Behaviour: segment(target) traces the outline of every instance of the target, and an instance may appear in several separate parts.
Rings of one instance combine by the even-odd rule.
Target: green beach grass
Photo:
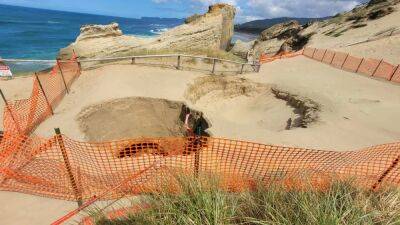
[[[396,189],[381,190],[376,192],[358,189],[349,182],[335,182],[326,191],[321,191],[311,188],[307,190],[287,190],[278,186],[266,187],[260,184],[253,190],[240,193],[230,193],[218,188],[218,179],[210,179],[206,182],[188,178],[178,179],[179,186],[183,191],[179,194],[162,193],[146,196],[143,201],[150,205],[150,209],[144,209],[140,212],[129,215],[125,218],[114,220],[105,219],[99,212],[95,217],[98,225],[133,225],[137,224],[160,225],[186,224],[227,225],[237,224],[254,225],[296,225],[313,224],[317,225],[354,224],[386,224],[400,224],[400,191]]]

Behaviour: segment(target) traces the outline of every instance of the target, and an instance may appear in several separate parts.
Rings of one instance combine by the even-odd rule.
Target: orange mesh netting
[[[39,74],[35,80],[31,97],[27,99],[9,102],[4,112],[4,134],[0,142],[0,190],[15,191],[68,200],[79,200],[86,199],[112,189],[116,189],[102,196],[103,199],[117,198],[129,194],[137,194],[154,191],[166,184],[174,190],[172,171],[179,171],[196,176],[200,173],[211,173],[221,175],[224,187],[230,190],[239,190],[257,180],[267,182],[285,182],[289,184],[298,184],[295,178],[304,173],[317,182],[330,178],[354,178],[360,185],[370,188],[377,188],[383,183],[400,186],[400,169],[398,164],[400,155],[400,143],[386,144],[357,151],[343,152],[325,151],[269,145],[209,137],[188,137],[146,138],[98,143],[77,142],[61,134],[47,139],[30,135],[36,126],[51,115],[54,108],[61,100],[80,73],[79,63],[74,59],[66,62],[58,62],[52,72]],[[329,55],[329,51],[317,52],[318,59],[325,62],[324,56]],[[304,55],[315,55],[316,50],[304,49]],[[353,70],[355,65],[348,63]],[[278,57],[291,57],[292,55]]]
[[[382,60],[363,58],[354,57],[346,53],[332,51],[313,48],[305,48],[302,54],[308,57],[331,65],[338,68],[348,71],[381,78],[394,82],[400,83],[400,70],[398,65],[396,66],[386,62]]]

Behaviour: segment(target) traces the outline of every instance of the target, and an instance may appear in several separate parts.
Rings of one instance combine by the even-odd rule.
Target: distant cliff
[[[292,20],[296,20],[297,21],[302,25],[306,24],[311,22],[324,20],[329,18],[331,17],[317,18],[295,18],[285,17],[281,17],[279,18],[267,19],[250,21],[242,24],[238,24],[234,26],[235,31],[247,33],[254,33],[259,34],[263,31],[277,24],[284,23]]]

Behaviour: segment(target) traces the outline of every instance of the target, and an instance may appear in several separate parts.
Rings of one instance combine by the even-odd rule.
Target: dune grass
[[[146,201],[151,207],[138,213],[132,214],[123,219],[109,220],[98,216],[97,225],[126,225],[143,224],[156,225],[189,224],[230,225],[234,224],[257,225],[283,225],[324,224],[328,225],[341,224],[388,224],[400,224],[400,194],[399,190],[394,189],[375,192],[358,189],[349,182],[335,182],[328,190],[320,191],[311,188],[307,191],[301,190],[289,190],[276,186],[267,188],[259,184],[255,190],[238,193],[230,193],[218,188],[218,181],[213,179],[206,182],[192,179],[180,179],[179,184],[182,190],[180,194],[159,193],[146,197]]]

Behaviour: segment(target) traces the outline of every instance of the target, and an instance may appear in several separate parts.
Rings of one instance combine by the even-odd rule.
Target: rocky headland
[[[222,54],[251,61],[257,60],[260,55],[264,53],[270,55],[299,50],[307,46],[312,47],[325,48],[350,52],[356,49],[360,56],[393,59],[400,56],[400,52],[394,49],[390,49],[390,54],[384,53],[381,49],[381,45],[374,47],[375,45],[348,47],[371,40],[393,36],[400,33],[398,22],[400,14],[398,9],[400,0],[373,0],[361,5],[348,12],[341,13],[324,20],[304,24],[295,20],[288,21],[274,25],[262,31],[256,39],[248,42],[238,41],[231,43],[234,32],[234,20],[236,9],[228,4],[217,4],[210,6],[208,12],[203,15],[196,14],[187,18],[184,24],[167,31],[156,37],[148,38],[141,38],[130,35],[124,35],[118,24],[114,23],[106,25],[86,25],[81,27],[80,33],[75,42],[60,50],[59,57],[65,59],[70,57],[73,50],[82,58],[94,58],[115,57],[132,55],[155,54],[184,53],[217,57]],[[393,42],[400,43],[398,39]]]
[[[60,50],[59,57],[63,59],[69,58],[74,50],[80,58],[97,58],[133,55],[145,52],[175,52],[208,51],[225,51],[230,46],[232,37],[234,33],[234,19],[236,11],[234,7],[226,4],[216,4],[209,7],[208,12],[203,15],[196,15],[188,18],[184,24],[176,27],[154,38],[141,38],[130,35],[124,35],[116,22],[108,25],[86,25],[81,27],[80,33],[75,42]]]
[[[306,46],[311,47],[324,48],[352,53],[356,52],[360,56],[378,58],[384,58],[394,63],[398,63],[396,59],[400,56],[400,52],[391,46],[396,43],[400,44],[400,40],[396,35],[400,33],[400,27],[398,23],[400,19],[399,4],[400,0],[372,0],[367,3],[358,6],[351,10],[320,21],[315,21],[304,24],[295,20],[288,21],[274,25],[262,31],[259,35],[257,39],[249,42],[237,41],[235,45],[230,51],[236,55],[245,58],[251,55],[256,59],[263,53],[270,55],[274,55],[283,52],[296,51],[301,49]],[[386,46],[386,51],[381,48]],[[375,41],[375,43],[370,42]]]

